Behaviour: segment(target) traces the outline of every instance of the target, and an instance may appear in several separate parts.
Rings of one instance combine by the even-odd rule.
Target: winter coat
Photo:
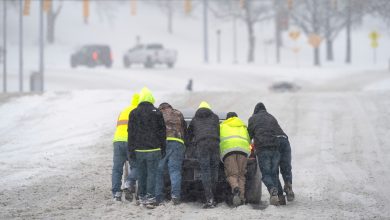
[[[181,112],[177,110],[172,108],[172,106],[167,103],[163,103],[159,108],[163,115],[166,128],[166,132],[167,140],[177,141],[183,144],[184,144],[185,141],[187,137],[187,125]]]
[[[280,127],[276,119],[270,114],[266,110],[263,104],[259,103],[256,107],[253,115],[249,118],[248,125],[248,129],[249,135],[252,140],[253,137],[256,151],[258,151],[264,148],[277,148],[279,145],[277,139],[277,135],[286,135]]]
[[[128,141],[129,151],[130,155],[134,155],[134,151],[141,152],[148,152],[161,150],[163,156],[165,155],[166,137],[166,130],[163,116],[161,112],[153,106],[154,99],[150,91],[143,89],[140,94],[140,103],[137,108],[130,113],[128,127]]]
[[[219,119],[217,115],[212,112],[212,110],[204,107],[202,107],[197,110],[189,126],[188,131],[188,137],[190,144],[197,147],[198,143],[204,140],[208,140],[215,141],[219,143],[219,139],[220,135],[219,130]]]
[[[128,122],[129,116],[132,110],[133,110],[138,106],[139,100],[139,96],[138,94],[134,94],[132,98],[131,105],[130,105],[124,109],[123,109],[118,118],[117,121],[116,131],[115,132],[113,142],[124,141],[122,142],[127,142],[128,140]]]
[[[225,157],[233,153],[237,153],[242,154],[246,156],[250,156],[250,141],[247,128],[245,124],[237,117],[231,117],[226,120],[220,124],[220,157],[223,163]]]

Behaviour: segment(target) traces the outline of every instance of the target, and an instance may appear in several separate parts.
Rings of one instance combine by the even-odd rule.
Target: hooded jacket
[[[267,112],[265,107],[263,103],[258,103],[255,108],[253,115],[249,118],[248,125],[248,129],[249,135],[252,140],[253,137],[256,151],[258,151],[264,148],[274,148],[278,147],[278,143],[277,138],[278,135],[286,135],[280,127],[276,119],[272,115]]]
[[[143,88],[140,93],[140,102],[137,108],[130,113],[128,127],[128,141],[129,151],[131,155],[134,151],[141,152],[148,152],[157,151],[161,150],[162,154],[165,155],[165,146],[166,132],[165,125],[162,113],[158,109],[153,106],[154,98],[150,90]]]
[[[127,142],[128,140],[128,125],[129,115],[133,109],[134,110],[138,105],[139,101],[139,93],[138,95],[137,93],[133,95],[131,102],[131,104],[124,109],[122,111],[118,117],[117,121],[116,130],[114,136],[113,142],[124,141],[122,142]]]
[[[217,115],[213,113],[208,104],[206,105],[202,102],[199,109],[196,112],[189,126],[188,131],[188,139],[192,146],[196,146],[200,141],[205,140],[214,140],[219,142],[219,135],[220,137],[219,128],[219,119]],[[201,107],[206,106],[208,107]]]
[[[242,121],[242,120],[237,117],[230,117],[220,124],[220,156],[222,161],[224,161],[224,158],[232,153],[239,153],[249,157],[250,153],[250,140],[248,132],[246,125]]]
[[[167,103],[162,103],[159,107],[158,109],[162,112],[163,115],[166,128],[166,132],[167,140],[176,141],[180,142],[180,143],[184,144],[187,137],[187,125],[181,112],[175,109],[173,109],[171,105]]]

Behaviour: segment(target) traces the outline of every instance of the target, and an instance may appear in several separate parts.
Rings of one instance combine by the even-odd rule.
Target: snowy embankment
[[[213,75],[194,69],[192,74],[199,72],[196,88],[204,88],[192,93],[184,93],[181,85],[171,86],[169,77],[161,77],[157,88],[149,87],[155,91],[157,103],[168,101],[177,109],[196,108],[200,101],[207,100],[216,111],[235,111],[246,121],[258,101],[263,101],[270,112],[276,116],[290,137],[293,150],[293,169],[296,200],[284,207],[270,207],[262,211],[253,209],[248,205],[232,209],[223,204],[212,210],[202,210],[199,203],[190,203],[174,206],[169,203],[154,210],[146,210],[127,202],[114,203],[111,198],[112,138],[118,111],[129,103],[132,93],[147,82],[149,78],[158,75],[148,71],[131,76],[136,80],[125,90],[78,90],[63,92],[48,92],[42,95],[31,94],[1,99],[0,108],[0,200],[0,215],[1,219],[18,218],[108,218],[179,219],[255,219],[262,218],[279,219],[283,218],[310,219],[357,219],[390,218],[390,189],[386,186],[390,180],[390,161],[390,143],[387,136],[390,132],[390,117],[388,113],[390,106],[389,84],[384,83],[385,91],[364,91],[365,87],[389,80],[383,73],[372,72],[370,76],[376,80],[367,80],[365,73],[354,73],[351,81],[348,74],[340,77],[331,77],[317,81],[315,77],[289,76],[303,88],[298,93],[272,93],[267,89],[273,81],[267,74],[249,72],[234,80],[223,77],[223,73],[212,69]],[[228,91],[236,82],[245,89]],[[263,201],[268,201],[268,193],[264,191]],[[114,84],[118,84],[125,79],[118,77]],[[180,75],[180,70],[166,73]],[[214,83],[210,90],[206,90],[208,83]],[[223,71],[229,76],[229,71]]]

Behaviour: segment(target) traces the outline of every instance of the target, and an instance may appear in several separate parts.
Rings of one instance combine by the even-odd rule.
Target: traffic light
[[[52,1],[50,0],[44,0],[44,3],[43,8],[44,12],[49,12],[49,11],[51,7]]]
[[[137,12],[137,0],[130,0],[131,14],[133,16],[135,16]]]
[[[245,1],[247,0],[239,0],[240,2],[239,1],[240,5],[240,7],[242,10],[245,6],[246,1],[245,3]]]
[[[83,13],[84,21],[87,25],[88,22],[89,12],[89,0],[83,0]]]
[[[192,8],[192,4],[191,0],[185,0],[184,3],[184,9],[186,14],[189,14],[191,12]]]
[[[292,10],[293,6],[293,0],[287,0],[288,8],[290,10]]]
[[[24,3],[23,15],[26,16],[30,15],[30,12],[31,0],[25,0]]]

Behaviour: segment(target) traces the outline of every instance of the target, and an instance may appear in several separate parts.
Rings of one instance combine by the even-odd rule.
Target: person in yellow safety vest
[[[247,128],[243,121],[239,118],[235,112],[229,112],[226,117],[226,120],[220,124],[220,158],[224,164],[225,172],[227,180],[231,187],[233,195],[233,205],[237,206],[241,205],[245,203],[245,178],[247,163],[247,158],[250,154],[250,140]]]
[[[123,167],[127,159],[128,145],[127,143],[128,139],[128,132],[127,132],[129,116],[132,110],[138,106],[139,98],[139,94],[135,93],[132,98],[131,104],[122,110],[117,120],[117,124],[116,129],[114,136],[113,143],[114,147],[113,152],[113,157],[112,180],[112,193],[115,201],[121,201],[122,194],[121,187],[122,183]],[[135,193],[136,175],[135,162],[129,161],[131,170],[125,183],[125,198],[130,201],[132,200],[132,196],[133,190]]]

